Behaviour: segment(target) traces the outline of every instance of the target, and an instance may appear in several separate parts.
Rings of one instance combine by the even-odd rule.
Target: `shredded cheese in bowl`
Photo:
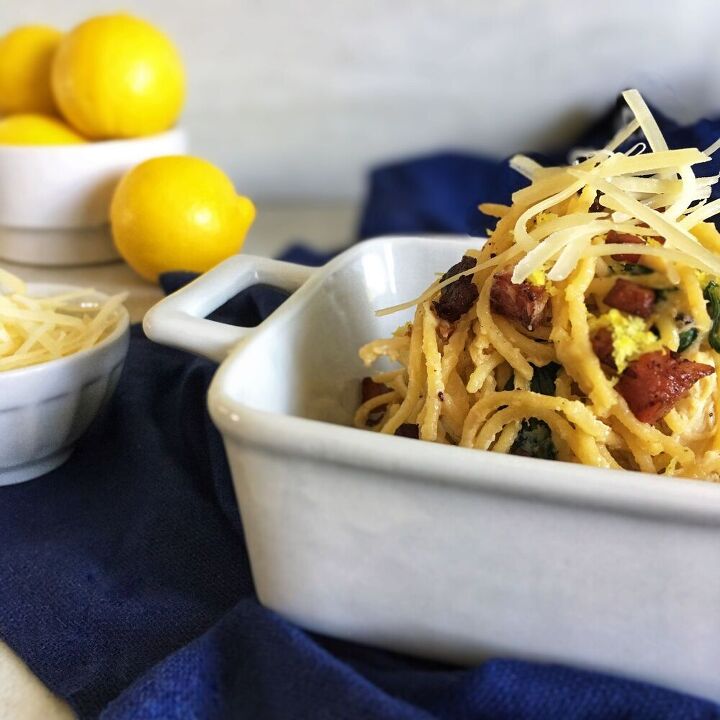
[[[50,295],[34,294],[20,278],[0,268],[0,372],[21,368],[62,358],[94,347],[110,335],[123,315],[122,304],[128,295],[124,293],[108,297],[100,295],[90,288],[76,288]]]

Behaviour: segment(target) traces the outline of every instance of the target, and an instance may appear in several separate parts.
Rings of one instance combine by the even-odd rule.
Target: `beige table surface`
[[[331,250],[349,243],[354,234],[357,210],[355,205],[349,203],[317,204],[274,203],[267,205],[258,203],[258,217],[242,252],[259,255],[274,256],[291,242],[302,241],[317,249]],[[66,703],[52,695],[5,643],[0,640],[0,720],[51,720],[73,718],[74,715]],[[158,288],[139,279],[123,262],[87,268],[33,268],[5,263],[0,260],[0,265],[29,281],[42,282],[56,282],[87,285],[108,293],[126,290],[130,293],[127,302],[133,321],[139,321],[146,310],[163,295]]]

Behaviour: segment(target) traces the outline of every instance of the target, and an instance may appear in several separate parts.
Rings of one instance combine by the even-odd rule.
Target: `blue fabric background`
[[[52,690],[69,699],[81,717],[126,718],[371,719],[544,720],[548,718],[646,720],[720,718],[716,705],[651,686],[562,667],[495,658],[474,669],[453,668],[308,634],[260,606],[255,599],[242,532],[222,445],[205,409],[205,391],[216,366],[209,362],[153,344],[134,326],[128,359],[119,387],[106,413],[96,422],[65,466],[35,481],[0,489],[0,634]],[[482,233],[486,221],[474,210],[479,200],[504,201],[523,181],[503,163],[456,153],[445,153],[382,167],[373,172],[359,236],[421,231]],[[272,288],[258,286],[243,293],[218,311],[217,318],[244,325],[256,325],[286,297]],[[672,145],[708,146],[720,133],[720,121],[703,121],[687,129],[662,120]],[[599,145],[620,122],[616,109],[593,126],[576,144]],[[285,254],[292,261],[319,264],[327,258],[296,245]],[[169,291],[188,279],[176,273],[164,279]],[[717,161],[706,172],[718,172]]]

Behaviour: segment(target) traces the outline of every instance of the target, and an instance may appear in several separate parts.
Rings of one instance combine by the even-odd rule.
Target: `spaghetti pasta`
[[[374,429],[389,435],[413,423],[420,439],[498,452],[549,458],[598,466],[720,481],[720,301],[710,302],[710,289],[720,279],[720,233],[707,220],[720,210],[720,201],[709,201],[717,176],[697,177],[692,166],[708,161],[720,142],[703,152],[695,148],[669,149],[648,108],[636,90],[624,94],[635,117],[604,149],[582,152],[583,161],[570,166],[545,168],[519,155],[510,164],[531,182],[513,195],[512,205],[486,204],[479,208],[499,221],[486,242],[468,250],[464,259],[413,301],[377,312],[381,315],[415,306],[414,321],[389,339],[373,341],[359,350],[366,366],[382,356],[398,363],[398,369],[373,376],[373,381],[386,383],[386,392],[363,401],[355,417],[357,427],[366,427],[371,413],[383,415]],[[620,149],[639,128],[648,140],[624,152]]]

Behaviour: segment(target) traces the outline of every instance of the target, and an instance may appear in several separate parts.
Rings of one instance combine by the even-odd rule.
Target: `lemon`
[[[59,31],[51,27],[40,25],[29,25],[16,28],[0,39],[0,113],[6,114],[28,112],[52,113],[56,111],[50,80],[52,61],[62,35]]]
[[[57,118],[39,114],[16,114],[0,120],[0,145],[59,145],[84,143],[85,139]]]
[[[116,247],[128,264],[145,279],[157,281],[159,274],[172,270],[203,272],[240,250],[247,232],[255,217],[255,207],[248,198],[237,195],[232,182],[221,170],[205,160],[187,156],[167,156],[147,160],[129,171],[121,180],[115,191],[111,205],[111,226]]]
[[[79,25],[64,37],[56,53],[52,69],[52,86],[58,106],[68,122],[84,135],[93,139],[124,138],[148,135],[166,130],[175,124],[182,108],[185,92],[185,77],[181,60],[171,41],[151,24],[129,15],[120,14],[95,17]]]

